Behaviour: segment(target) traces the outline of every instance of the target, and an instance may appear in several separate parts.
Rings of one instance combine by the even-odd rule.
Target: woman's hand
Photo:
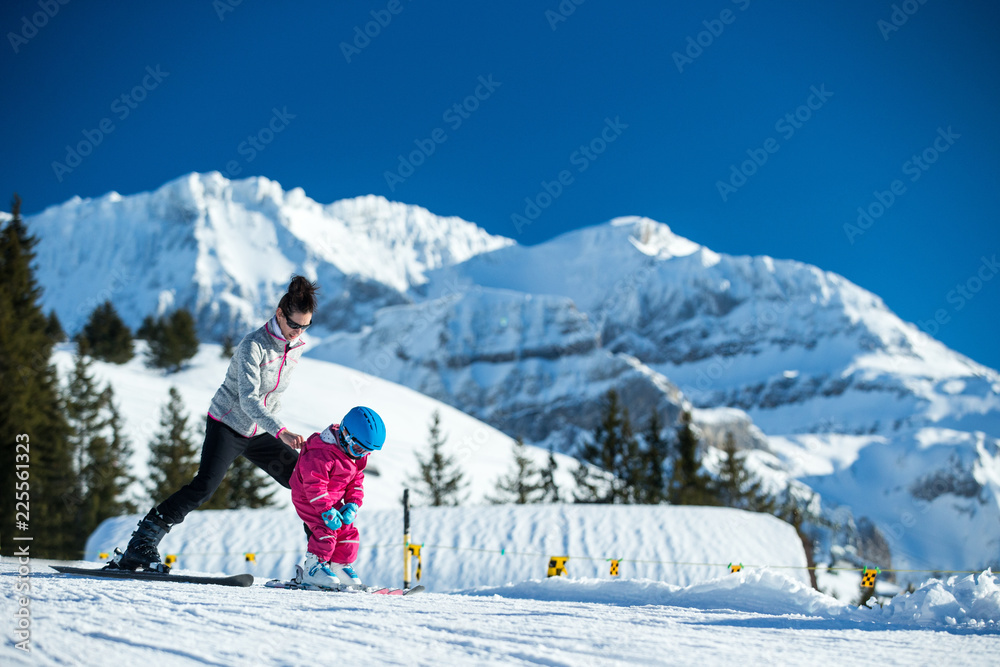
[[[304,437],[285,429],[281,431],[279,438],[282,442],[294,449],[299,450],[305,441]]]

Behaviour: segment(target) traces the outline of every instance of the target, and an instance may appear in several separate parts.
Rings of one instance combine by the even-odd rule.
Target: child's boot
[[[362,586],[362,581],[353,568],[351,564],[345,564],[329,563],[329,569],[337,578],[341,584],[352,586]]]
[[[340,585],[337,575],[330,569],[330,564],[322,561],[315,555],[308,551],[305,558],[305,564],[301,579],[301,583],[306,583],[322,588],[334,588]]]

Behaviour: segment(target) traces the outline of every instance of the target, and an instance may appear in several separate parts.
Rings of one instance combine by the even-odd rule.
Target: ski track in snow
[[[733,584],[711,584],[682,588],[651,582],[597,582],[593,580],[546,580],[456,594],[427,593],[403,599],[363,594],[271,590],[260,580],[247,589],[185,584],[97,580],[49,573],[39,562],[31,565],[31,655],[15,649],[9,635],[0,653],[4,665],[96,665],[100,664],[205,665],[269,664],[304,665],[335,656],[337,664],[448,665],[509,664],[514,665],[693,664],[809,665],[854,662],[860,657],[875,664],[994,665],[1000,650],[1000,630],[995,623],[984,629],[943,624],[926,628],[904,623],[895,625],[841,605],[778,575],[750,576],[740,582],[748,594],[732,596]],[[10,560],[0,565],[0,580],[8,591],[17,579],[17,568]],[[616,605],[590,601],[608,597],[607,587],[621,585],[629,592]],[[641,603],[644,586],[649,601],[666,592],[684,606]],[[16,601],[4,595],[0,607],[9,627]],[[789,607],[818,605],[817,613],[784,613]],[[744,610],[750,597],[756,606],[783,610],[776,613]],[[579,599],[543,599],[560,595]]]

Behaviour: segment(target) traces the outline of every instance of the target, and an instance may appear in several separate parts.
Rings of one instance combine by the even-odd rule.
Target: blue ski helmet
[[[344,448],[351,457],[359,458],[375,451],[381,450],[386,438],[386,430],[383,420],[374,410],[366,407],[359,406],[351,409],[340,423],[340,430],[341,438]]]

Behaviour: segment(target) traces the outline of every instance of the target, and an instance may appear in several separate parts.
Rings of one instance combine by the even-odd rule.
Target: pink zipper
[[[267,405],[267,400],[271,393],[275,391],[280,383],[281,375],[283,368],[289,349],[287,343],[286,346],[278,373],[278,378],[276,383],[273,389],[268,392],[265,396],[264,402],[265,408]]]
[[[267,401],[271,393],[273,393],[279,386],[284,365],[287,358],[287,353],[294,347],[286,341],[286,343],[281,363],[279,367],[278,376],[275,386],[265,395],[264,402],[264,406],[267,407]],[[256,434],[257,426],[255,423],[254,434]]]

